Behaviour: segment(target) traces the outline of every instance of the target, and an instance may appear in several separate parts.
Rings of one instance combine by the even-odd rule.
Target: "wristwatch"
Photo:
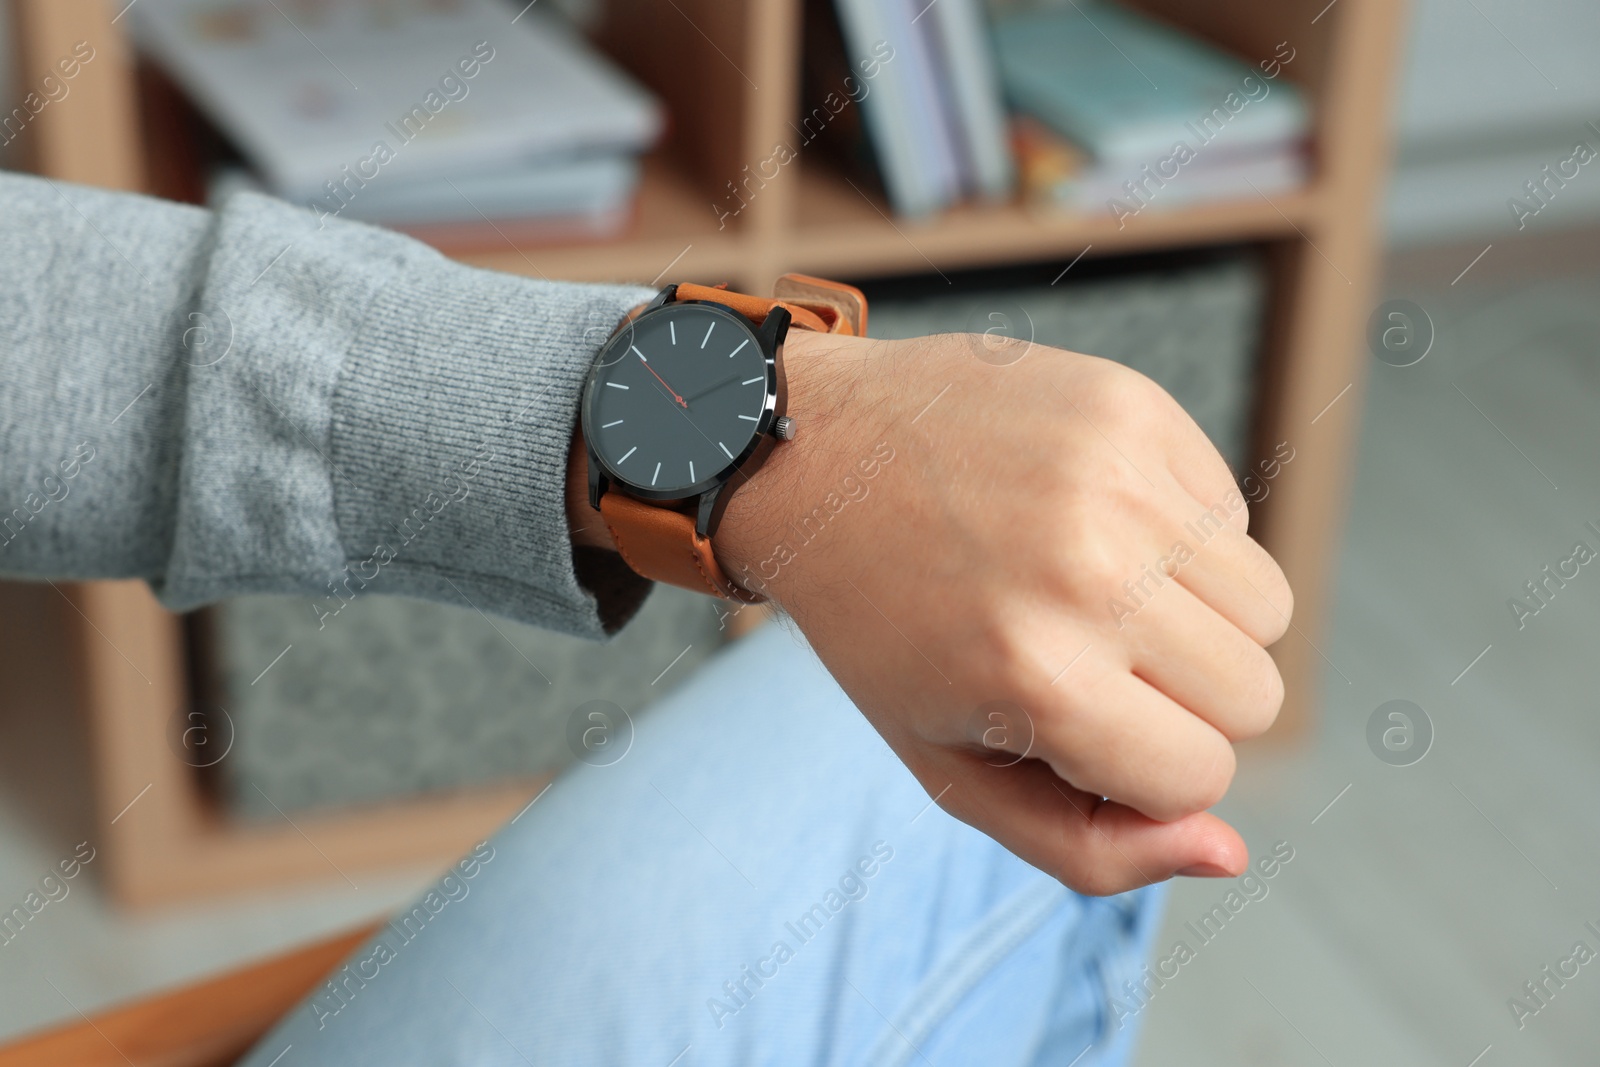
[[[731,494],[751,476],[780,441],[791,440],[799,429],[787,415],[783,346],[790,328],[860,336],[866,327],[866,298],[852,286],[798,274],[780,277],[769,299],[698,284],[671,284],[627,317],[596,356],[584,387],[580,421],[588,462],[589,501],[600,513],[626,565],[646,578],[753,604],[766,597],[731,580],[717,561],[712,541]]]

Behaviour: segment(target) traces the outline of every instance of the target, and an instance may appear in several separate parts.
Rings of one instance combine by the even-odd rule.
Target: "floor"
[[[1557,272],[1529,257],[1450,282],[1482,245],[1455,256],[1423,257],[1385,290],[1421,304],[1437,328],[1432,350],[1413,367],[1372,366],[1352,512],[1338,581],[1335,626],[1325,645],[1325,711],[1315,742],[1296,755],[1251,751],[1221,812],[1240,827],[1258,857],[1287,841],[1295,858],[1198,935],[1192,930],[1231,886],[1189,880],[1178,887],[1161,941],[1164,956],[1182,939],[1195,955],[1130,1011],[1148,1026],[1137,1067],[1388,1065],[1458,1067],[1596,1063],[1600,1021],[1600,967],[1568,962],[1578,941],[1600,954],[1600,719],[1595,709],[1600,688],[1600,569],[1569,563],[1578,541],[1599,553],[1600,361],[1600,271]],[[1432,726],[1432,744],[1420,760],[1393,766],[1368,742],[1368,721],[1380,706],[1399,698],[1420,707]],[[1420,752],[1421,717],[1411,711],[1413,748],[1390,758],[1400,764]],[[1543,577],[1546,564],[1577,575],[1562,586]],[[1547,582],[1543,607],[1523,587],[1536,578]],[[1405,724],[1379,716],[1403,748]],[[1545,966],[1569,975],[1562,985],[1541,973]],[[1522,987],[1543,980],[1539,1001]]]
[[[1151,995],[1124,1002],[1146,1028],[1139,1067],[1572,1064],[1592,1063],[1600,1013],[1600,965],[1581,966],[1539,1004],[1522,985],[1561,965],[1579,941],[1600,952],[1600,721],[1593,694],[1600,692],[1600,567],[1586,567],[1520,620],[1506,604],[1527,582],[1570,559],[1579,540],[1600,552],[1599,418],[1600,264],[1553,271],[1550,259],[1497,248],[1456,283],[1449,282],[1475,252],[1412,260],[1385,291],[1420,303],[1437,327],[1433,348],[1414,367],[1373,366],[1334,626],[1326,643],[1326,710],[1316,739],[1296,751],[1251,749],[1222,812],[1241,827],[1256,854],[1290,855],[1273,876],[1226,896],[1233,883],[1186,881],[1176,891],[1161,954],[1182,939],[1192,952]],[[148,916],[124,916],[106,906],[92,863],[0,953],[0,1038],[265,953],[281,944],[336,930],[397,904],[426,880],[426,873]],[[33,747],[14,736],[0,740],[0,910],[7,910],[74,850],[85,782],[61,780],[15,754]],[[1380,761],[1366,738],[1373,711],[1395,698],[1420,706],[1434,733],[1424,758],[1403,767]],[[41,714],[23,727],[44,734],[72,729]],[[1217,904],[1228,917],[1200,938],[1194,932]],[[1519,1021],[1507,1003],[1515,996],[1526,1004]]]

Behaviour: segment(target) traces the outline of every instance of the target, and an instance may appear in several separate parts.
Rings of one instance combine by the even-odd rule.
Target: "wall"
[[[1510,237],[1518,233],[1518,222],[1506,201],[1514,196],[1535,207],[1522,185],[1568,157],[1580,139],[1600,151],[1600,115],[1600,5],[1590,0],[1413,0],[1402,93],[1397,114],[1397,165],[1386,214],[1392,243],[1404,245],[1444,240]],[[1600,160],[1593,162],[1552,195],[1536,216],[1524,219],[1524,234],[1600,220]]]

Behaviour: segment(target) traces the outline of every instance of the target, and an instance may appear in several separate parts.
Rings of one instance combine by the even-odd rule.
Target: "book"
[[[908,55],[915,63],[917,35],[906,31],[910,18],[898,19],[901,0],[834,0],[848,61],[854,69],[877,69],[869,90],[859,101],[867,134],[873,147],[882,181],[893,210],[905,216],[924,216],[948,204],[950,194],[937,173],[927,139],[927,99],[918,104],[918,80],[908,69]]]
[[[1002,199],[1013,191],[1015,175],[1001,85],[992,54],[990,35],[978,0],[939,0],[926,10],[937,29],[936,47],[942,55],[945,83],[957,137],[963,156],[966,189],[986,199]]]
[[[335,216],[399,228],[527,217],[610,217],[627,208],[637,189],[640,167],[632,156],[607,156],[598,158],[535,164],[434,178],[389,180],[371,183],[365,188],[341,189],[340,197],[325,192],[298,202],[320,216]],[[237,188],[269,193],[273,192],[244,168],[230,167],[213,176],[207,199],[214,204]]]
[[[663,129],[663,113],[657,101],[559,20],[530,10],[517,17],[497,0],[328,0],[315,4],[290,4],[267,0],[143,0],[129,11],[138,45],[165,67],[278,194],[297,200],[358,180],[379,184],[613,154],[635,154],[651,146]]]
[[[1046,202],[1068,202],[1090,162],[1085,152],[1029,115],[1016,115],[1010,121],[1010,140],[1018,174],[1018,186],[1026,199]]]
[[[876,0],[884,9],[888,19],[887,39],[897,52],[890,73],[904,78],[909,90],[905,98],[910,106],[902,121],[906,122],[918,154],[918,165],[933,184],[934,208],[943,208],[961,198],[963,186],[963,158],[957,144],[953,109],[945,91],[948,79],[936,41],[936,20],[922,17],[938,4],[923,0]]]
[[[1278,194],[1300,187],[1308,179],[1306,155],[1300,143],[1288,142],[1239,152],[1198,155],[1177,174],[1164,180],[1144,173],[1144,164],[1097,160],[1027,115],[1016,117],[1012,124],[1012,141],[1017,160],[1020,187],[1026,199],[1038,205],[1086,213],[1108,211],[1122,223],[1150,209],[1158,211],[1205,202]]]
[[[798,153],[820,153],[831,157],[830,166],[835,166],[883,192],[887,184],[864,115],[863,100],[875,90],[881,66],[854,67],[844,42],[834,0],[804,0],[801,91],[802,111],[798,122],[790,124],[796,135],[792,148]],[[837,112],[827,106],[831,98],[837,106]],[[841,96],[847,103],[837,104]]]
[[[1063,135],[1096,159],[1154,163],[1182,142],[1196,149],[1214,140],[1237,152],[1301,141],[1308,129],[1308,110],[1302,94],[1284,78],[1273,78],[1197,39],[1110,3],[1080,0],[1070,7],[1019,11],[1000,16],[995,23],[996,54],[1005,90],[1013,105]]]

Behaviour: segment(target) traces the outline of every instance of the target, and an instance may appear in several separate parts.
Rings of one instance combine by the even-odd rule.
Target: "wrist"
[[[778,445],[750,479],[734,489],[715,538],[717,559],[733,582],[781,603],[796,574],[815,569],[801,564],[796,542],[805,536],[805,519],[826,496],[829,481],[848,473],[854,436],[871,431],[860,426],[859,410],[850,401],[869,362],[884,351],[882,344],[862,338],[792,329],[784,344],[783,365],[786,387],[786,413],[795,421],[796,437]]]

